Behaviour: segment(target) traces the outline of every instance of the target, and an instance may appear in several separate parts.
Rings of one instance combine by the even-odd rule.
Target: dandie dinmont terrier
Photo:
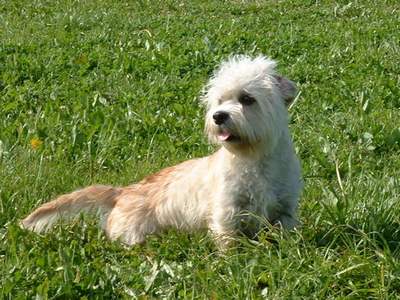
[[[224,249],[239,232],[253,237],[263,226],[262,220],[266,220],[271,224],[280,224],[283,228],[292,229],[297,223],[296,213],[302,185],[300,163],[295,153],[288,127],[288,115],[287,108],[298,92],[293,82],[275,73],[276,62],[265,57],[234,56],[221,64],[205,87],[201,100],[207,107],[205,129],[210,141],[221,146],[214,154],[206,157],[186,161],[175,166],[166,168],[145,178],[139,182],[126,187],[116,187],[97,185],[91,186],[60,196],[56,199],[43,205],[34,211],[21,222],[22,227],[38,232],[45,231],[58,220],[71,218],[83,212],[96,213],[100,215],[103,227],[108,237],[113,240],[118,239],[129,245],[142,243],[148,234],[157,234],[169,228],[174,228],[191,231],[203,228],[209,229],[220,247]]]

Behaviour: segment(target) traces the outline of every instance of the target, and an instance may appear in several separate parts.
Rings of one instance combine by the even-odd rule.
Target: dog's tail
[[[122,190],[121,188],[116,188],[109,186],[95,185],[60,196],[52,201],[42,205],[21,221],[21,227],[31,230],[38,233],[46,231],[57,221],[61,219],[66,220],[72,219],[82,213],[98,214],[103,223],[117,201],[117,197],[121,194]]]

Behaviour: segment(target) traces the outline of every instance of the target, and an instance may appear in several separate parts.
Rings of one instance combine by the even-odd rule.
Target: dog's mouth
[[[236,142],[240,141],[240,137],[233,134],[229,131],[226,129],[220,129],[217,135],[219,140],[219,141],[224,142]]]

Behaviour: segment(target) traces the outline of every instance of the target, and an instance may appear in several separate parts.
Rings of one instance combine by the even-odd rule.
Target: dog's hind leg
[[[119,198],[118,202],[109,215],[107,221],[105,229],[107,236],[112,240],[118,240],[130,246],[131,245],[143,243],[147,235],[159,232],[160,227],[154,213],[154,210],[150,208],[144,197],[135,193],[132,189],[129,193],[124,194]]]

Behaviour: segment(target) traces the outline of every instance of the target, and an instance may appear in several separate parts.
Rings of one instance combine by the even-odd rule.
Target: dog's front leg
[[[230,247],[233,243],[235,239],[234,238],[237,233],[237,226],[236,217],[238,213],[238,208],[233,204],[226,201],[217,201],[213,207],[211,214],[210,227],[211,232],[219,249],[223,251]]]
[[[287,230],[291,230],[297,227],[298,227],[299,223],[297,219],[293,216],[289,214],[281,214],[277,220],[276,219],[275,223],[280,225],[283,229]]]

